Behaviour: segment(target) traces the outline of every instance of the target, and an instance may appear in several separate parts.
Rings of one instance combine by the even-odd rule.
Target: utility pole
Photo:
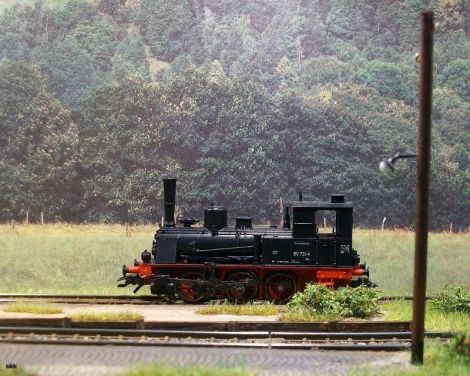
[[[417,172],[416,195],[415,240],[413,299],[412,336],[411,361],[414,364],[423,364],[424,330],[426,294],[427,253],[428,233],[429,201],[430,170],[431,152],[432,102],[433,64],[433,35],[435,28],[432,12],[422,12],[421,20],[420,53],[419,52],[420,70],[419,109],[418,140],[417,145]]]

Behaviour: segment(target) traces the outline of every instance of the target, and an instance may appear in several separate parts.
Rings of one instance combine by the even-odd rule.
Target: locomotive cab
[[[276,236],[270,237],[263,237],[263,264],[285,264],[352,267],[358,262],[356,253],[352,249],[352,232],[353,204],[345,201],[343,195],[332,195],[331,202],[304,201],[302,200],[290,202],[287,207],[292,209],[292,236],[282,239]],[[325,214],[333,219],[333,226],[327,228],[322,221]],[[320,231],[326,228],[329,231]]]

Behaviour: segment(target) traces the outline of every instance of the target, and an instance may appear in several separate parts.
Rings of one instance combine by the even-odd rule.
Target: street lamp
[[[417,163],[416,201],[415,224],[415,244],[414,267],[412,335],[411,360],[412,364],[423,364],[424,340],[424,330],[426,295],[427,254],[428,232],[429,202],[430,169],[431,153],[432,102],[433,62],[433,36],[435,29],[433,12],[421,12],[421,30],[419,59],[420,63],[419,115],[418,124]],[[411,157],[411,155],[402,156],[397,155],[381,162],[379,166],[380,170],[384,172],[394,170],[393,164],[397,159]]]
[[[392,172],[395,170],[394,166],[393,166],[396,160],[404,158],[416,158],[416,154],[402,154],[398,153],[393,156],[393,157],[382,160],[379,164],[379,169],[382,173],[387,174]]]

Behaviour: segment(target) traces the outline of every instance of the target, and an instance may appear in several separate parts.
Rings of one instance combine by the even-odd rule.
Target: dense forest
[[[98,0],[73,0],[56,2],[19,1],[3,9],[0,19],[0,221],[25,219],[26,211],[34,222],[42,210],[49,221],[157,222],[162,215],[161,201],[162,177],[178,177],[177,212],[201,219],[201,208],[212,202],[229,207],[231,215],[251,215],[258,221],[279,222],[279,199],[293,199],[300,189],[306,198],[328,199],[331,193],[343,192],[357,205],[355,224],[377,227],[386,216],[388,225],[411,226],[414,218],[415,161],[399,161],[395,174],[382,176],[378,171],[379,161],[396,153],[416,150],[418,66],[414,58],[418,48],[420,10],[433,9],[440,28],[435,37],[435,77],[433,127],[431,223],[434,229],[470,226],[470,0]]]

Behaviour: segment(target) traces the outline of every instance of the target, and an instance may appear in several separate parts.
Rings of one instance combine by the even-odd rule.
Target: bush
[[[438,293],[435,298],[430,301],[430,306],[435,309],[445,312],[462,312],[470,315],[470,288],[461,286],[446,286],[443,290]]]
[[[337,302],[341,307],[342,310],[341,315],[347,317],[358,317],[362,318],[369,317],[378,311],[378,297],[376,291],[365,286],[360,286],[356,288],[347,287],[338,289],[335,293],[335,298]]]
[[[339,313],[340,309],[334,298],[334,291],[322,285],[314,284],[307,284],[306,288],[301,292],[295,293],[292,299],[288,304],[288,308],[307,308],[312,311],[319,314],[334,314]]]
[[[299,309],[306,309],[313,313],[320,315],[328,315],[336,317],[360,317],[362,318],[370,316],[378,311],[378,298],[377,293],[373,290],[364,286],[353,288],[347,287],[336,290],[332,290],[322,285],[314,284],[307,284],[306,288],[301,292],[296,293],[288,304],[288,309],[294,310]]]

